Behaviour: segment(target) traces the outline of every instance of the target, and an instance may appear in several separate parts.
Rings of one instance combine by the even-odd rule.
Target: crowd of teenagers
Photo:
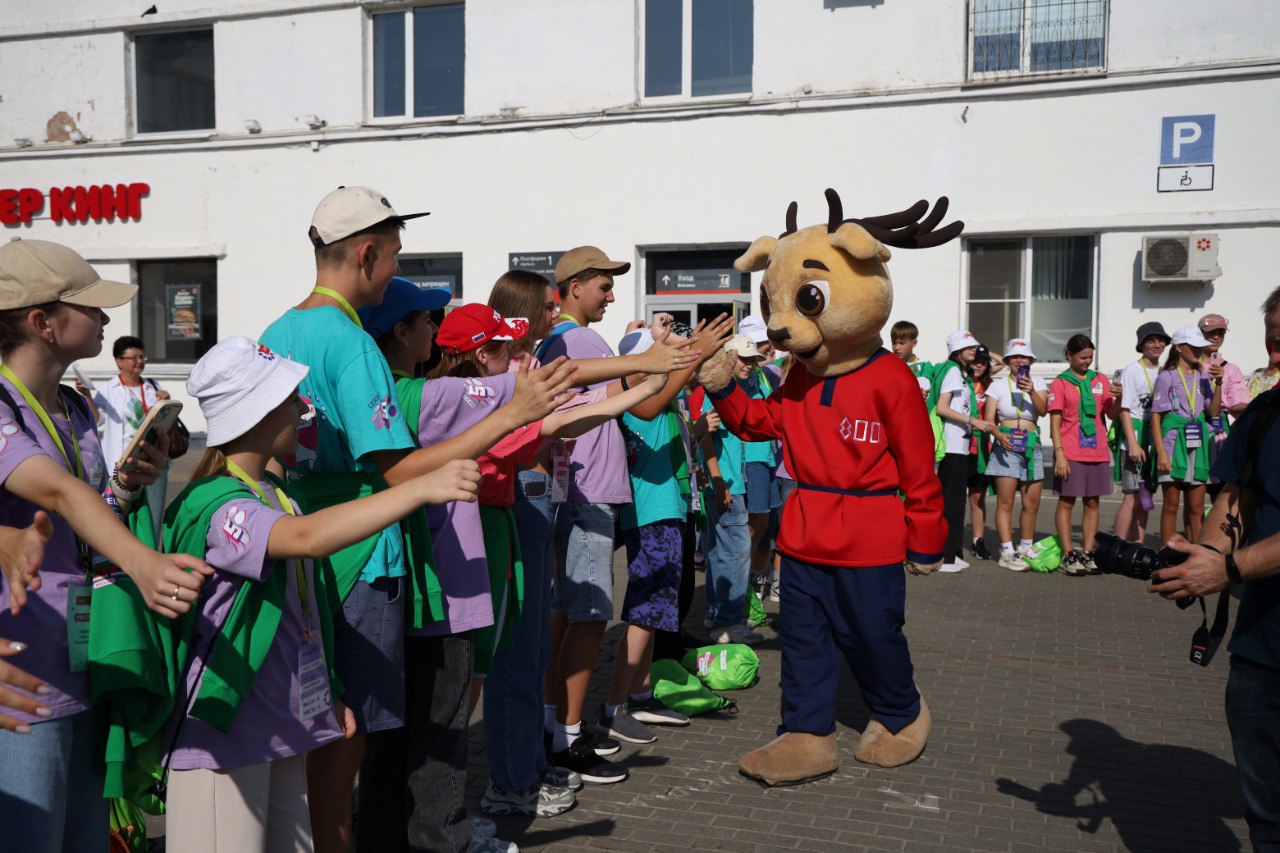
[[[726,429],[695,380],[699,366],[722,349],[735,354],[735,378],[750,397],[768,398],[787,375],[759,317],[710,319],[690,328],[665,315],[631,323],[616,349],[595,330],[629,266],[588,245],[564,253],[552,280],[516,269],[496,280],[487,304],[463,304],[440,317],[452,294],[397,278],[403,217],[371,188],[343,187],[321,200],[308,231],[316,259],[314,286],[258,337],[221,340],[194,365],[186,386],[207,421],[206,448],[187,487],[164,504],[171,433],[134,443],[141,422],[168,394],[144,376],[144,342],[128,336],[114,342],[118,378],[78,394],[60,383],[72,364],[101,352],[108,309],[130,302],[136,287],[103,280],[70,248],[27,239],[0,245],[0,602],[0,815],[7,846],[35,853],[106,850],[111,797],[165,808],[169,849],[192,851],[361,851],[511,851],[489,819],[465,810],[469,723],[481,700],[489,777],[479,808],[490,815],[555,816],[573,807],[583,786],[625,782],[629,772],[607,756],[690,721],[654,699],[651,661],[684,655],[697,564],[705,566],[706,628],[716,644],[759,642],[745,616],[751,582],[767,597],[783,596],[771,543],[779,509],[794,487],[775,443],[742,441]],[[893,350],[913,368],[930,411],[950,533],[943,572],[964,570],[964,507],[972,508],[972,553],[984,559],[986,491],[995,490],[1000,567],[1026,570],[1050,444],[1067,573],[1089,572],[1100,498],[1118,478],[1126,495],[1116,527],[1127,538],[1143,533],[1155,490],[1163,493],[1162,538],[1174,533],[1180,503],[1190,539],[1197,535],[1214,447],[1246,402],[1280,380],[1280,355],[1249,377],[1219,356],[1228,321],[1211,314],[1169,337],[1157,323],[1138,328],[1138,360],[1109,379],[1091,371],[1094,344],[1081,334],[1066,342],[1067,369],[1045,386],[1026,340],[1010,340],[999,358],[962,330],[947,337],[947,361],[919,362],[915,326],[893,326]],[[609,622],[625,622],[613,653],[606,701],[589,709],[586,698]],[[626,548],[626,589],[615,597],[613,563],[616,547]],[[1076,500],[1084,501],[1082,549],[1073,548],[1071,521]],[[1014,545],[1011,510],[1021,494],[1020,540]]]
[[[516,269],[497,279],[488,302],[445,309],[452,295],[396,276],[405,221],[375,189],[346,186],[321,200],[308,231],[316,259],[314,286],[254,340],[234,336],[218,342],[193,366],[186,387],[206,419],[206,448],[184,490],[164,503],[172,431],[133,441],[148,414],[170,395],[144,375],[145,344],[128,335],[114,342],[117,377],[98,386],[61,384],[72,364],[102,351],[108,309],[129,303],[137,288],[104,280],[71,248],[18,238],[0,247],[0,602],[0,815],[8,846],[35,852],[107,850],[112,803],[127,800],[165,814],[168,849],[190,851],[373,851],[511,851],[490,819],[465,811],[469,723],[480,701],[490,777],[479,808],[490,815],[555,816],[573,807],[584,784],[623,783],[629,772],[607,755],[656,740],[655,728],[690,722],[654,699],[649,665],[697,644],[682,628],[695,595],[694,563],[706,567],[707,628],[714,643],[753,643],[763,639],[745,621],[751,577],[776,601],[771,535],[790,482],[773,442],[743,442],[725,429],[696,382],[698,366],[723,349],[736,353],[738,382],[754,397],[767,397],[783,378],[761,319],[719,317],[690,328],[665,315],[631,323],[616,350],[593,328],[613,301],[613,281],[631,267],[588,245],[566,252],[552,280]],[[607,698],[600,708],[585,707],[606,627],[617,616],[626,624],[614,650]],[[625,546],[628,579],[615,612],[614,551]]]
[[[1158,494],[1161,499],[1159,540],[1166,543],[1177,531],[1196,542],[1205,513],[1206,501],[1222,487],[1209,471],[1234,421],[1254,398],[1280,384],[1280,350],[1268,346],[1269,362],[1248,375],[1221,354],[1230,323],[1224,316],[1211,313],[1169,335],[1159,322],[1146,322],[1136,329],[1136,360],[1108,376],[1093,369],[1095,345],[1086,334],[1071,335],[1060,358],[1068,367],[1047,383],[1031,369],[1037,358],[1026,339],[1009,339],[1000,357],[966,331],[956,331],[946,337],[947,359],[933,364],[917,358],[918,328],[910,322],[896,322],[891,331],[893,350],[916,374],[934,425],[937,465],[949,534],[942,572],[959,572],[971,566],[964,558],[964,509],[969,508],[971,556],[1017,572],[1029,570],[1045,476],[1049,472],[1058,498],[1054,528],[1062,552],[1061,571],[1074,577],[1099,571],[1092,554],[1099,525],[1099,498],[1111,494],[1118,482],[1123,495],[1115,520],[1114,535],[1142,542]],[[1000,546],[994,554],[986,544],[988,494],[996,496],[994,527]],[[1072,520],[1077,501],[1083,505],[1079,541],[1073,535]],[[1021,498],[1017,542],[1014,538],[1014,498]],[[1049,435],[1041,435],[1041,423],[1048,414]]]

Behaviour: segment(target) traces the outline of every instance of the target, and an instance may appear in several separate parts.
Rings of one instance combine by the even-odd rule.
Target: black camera
[[[1168,548],[1159,551],[1137,543],[1128,541],[1110,534],[1099,532],[1096,536],[1096,546],[1093,554],[1095,562],[1102,572],[1117,574],[1143,581],[1149,581],[1154,571],[1180,564],[1186,560],[1187,555]]]

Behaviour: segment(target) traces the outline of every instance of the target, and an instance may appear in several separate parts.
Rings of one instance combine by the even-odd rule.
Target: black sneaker
[[[621,744],[616,740],[588,731],[588,727],[584,725],[581,736],[586,738],[590,746],[597,756],[607,756],[615,754],[621,750]]]
[[[604,736],[611,736],[619,740],[635,744],[647,744],[656,741],[657,737],[650,729],[630,714],[625,704],[618,708],[613,717],[608,717],[605,707],[601,707],[598,720],[594,727],[597,734]]]
[[[566,750],[550,755],[550,761],[553,766],[564,771],[579,774],[584,783],[594,785],[610,784],[624,781],[630,776],[627,770],[599,757],[595,752],[587,734],[582,734]]]
[[[1084,555],[1081,551],[1073,549],[1066,555],[1061,564],[1061,569],[1066,575],[1073,576],[1086,576],[1090,570],[1086,567]]]
[[[971,548],[971,553],[975,558],[984,560],[991,561],[996,559],[988,549],[984,539],[978,539],[973,544]]]
[[[690,717],[668,708],[652,695],[649,699],[641,701],[629,700],[627,704],[627,710],[633,718],[647,725],[672,726],[690,726]]]

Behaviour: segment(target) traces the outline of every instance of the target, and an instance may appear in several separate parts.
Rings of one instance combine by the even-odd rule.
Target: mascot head
[[[860,219],[844,219],[841,201],[835,190],[827,189],[828,223],[797,229],[797,204],[793,201],[787,210],[786,229],[780,237],[759,237],[734,264],[740,272],[764,271],[761,293],[761,311],[768,325],[768,335],[777,347],[791,352],[813,375],[824,377],[843,374],[863,363],[882,343],[879,334],[889,316],[893,301],[892,284],[886,265],[890,247],[907,249],[932,247],[947,242],[961,233],[964,224],[958,221],[934,231],[947,212],[948,199],[942,196],[931,209],[924,199],[902,212]]]

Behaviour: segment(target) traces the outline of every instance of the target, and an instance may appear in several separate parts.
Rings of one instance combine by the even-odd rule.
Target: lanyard
[[[1178,373],[1188,400],[1189,412],[1188,416],[1194,418],[1196,414],[1197,393],[1192,391],[1192,387],[1198,389],[1199,375],[1195,374],[1195,379],[1189,388],[1185,377],[1180,366],[1176,368]]]
[[[582,325],[572,316],[565,313],[560,313],[557,319],[557,323],[564,321],[572,322],[576,326]]]
[[[363,326],[356,311],[346,299],[339,293],[329,288],[317,285],[310,291],[314,294],[326,296],[338,302],[341,309],[357,327],[363,329]]]
[[[1019,428],[1024,410],[1026,405],[1026,394],[1019,389],[1016,391],[1021,397],[1016,408],[1017,414],[1016,420]],[[1015,387],[1010,376],[1006,376],[1006,381],[1010,391],[1011,405],[1014,399]],[[1029,422],[1034,419],[1028,417]]]
[[[392,369],[391,372],[394,377],[408,379],[413,379],[414,377],[409,373],[405,371],[397,369]]]
[[[142,407],[144,416],[148,413],[149,409],[145,399],[145,392],[146,388],[145,382],[139,386],[139,401]],[[121,385],[125,388],[128,394],[132,397],[133,393],[130,386],[126,385],[121,380]]]
[[[305,632],[309,635],[311,631],[311,617],[310,598],[302,565],[302,560],[295,557],[294,561],[296,583],[302,612]],[[257,496],[270,506],[266,495],[257,483],[245,473],[243,469],[228,458],[226,464],[228,472],[249,487]],[[283,511],[292,516],[296,515],[291,502],[286,494],[277,486],[273,486],[277,498]]]
[[[1150,374],[1147,369],[1145,362],[1140,360],[1138,363],[1141,367],[1144,378],[1148,387],[1149,395],[1153,396],[1154,392],[1153,387],[1153,382]],[[1158,365],[1154,371],[1158,374],[1159,369]]]
[[[75,474],[82,482],[86,479],[82,455],[78,440],[74,423],[70,424],[70,432],[75,460],[74,468],[59,434],[46,410],[35,398],[22,380],[6,365],[0,365],[0,374],[9,380],[38,418],[49,436],[60,452],[69,471]],[[77,535],[76,542],[81,563],[87,578],[90,572],[90,550],[88,544]],[[70,421],[69,410],[67,416]]]

